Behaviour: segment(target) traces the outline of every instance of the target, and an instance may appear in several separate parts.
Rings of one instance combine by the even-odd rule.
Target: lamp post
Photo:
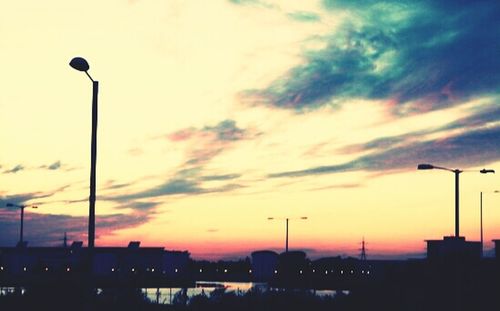
[[[481,190],[480,195],[480,234],[481,252],[481,257],[483,254],[483,193]],[[499,189],[492,192],[495,193],[500,193]]]
[[[459,237],[459,174],[465,171],[458,169],[451,169],[430,164],[418,164],[417,169],[420,170],[424,170],[437,169],[449,171],[455,174],[455,237]],[[495,173],[495,171],[491,169],[483,169],[479,171],[479,172],[483,174],[491,173]]]
[[[98,95],[99,83],[92,78],[88,73],[89,65],[85,59],[80,57],[75,57],[69,63],[71,67],[79,71],[84,71],[92,82],[93,87],[92,106],[92,121],[91,144],[91,159],[90,182],[89,211],[88,238],[88,249],[94,249],[95,233],[95,212],[96,190],[96,166],[97,144],[97,132],[98,110]]]
[[[20,208],[21,213],[20,222],[20,234],[19,245],[22,246],[23,242],[24,242],[23,237],[24,217],[24,209],[27,207],[35,208],[35,209],[39,207],[35,205],[19,205],[11,203],[7,203],[6,206],[9,207],[15,207]]]
[[[284,219],[286,223],[286,233],[285,250],[286,254],[288,251],[288,244],[289,238],[288,240],[288,235],[289,229],[288,231],[289,225],[289,220],[307,220],[308,218],[308,217],[290,218],[279,218],[269,217],[266,219],[271,220],[282,220]]]

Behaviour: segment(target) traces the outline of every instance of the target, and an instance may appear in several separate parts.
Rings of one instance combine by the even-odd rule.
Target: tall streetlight
[[[69,63],[71,67],[79,71],[84,71],[92,82],[93,87],[92,106],[92,121],[91,144],[91,159],[90,182],[89,211],[88,240],[88,249],[94,249],[95,233],[95,212],[96,190],[96,166],[97,144],[97,132],[98,110],[98,93],[99,83],[92,78],[88,73],[89,65],[85,59],[80,57],[75,57]]]
[[[19,245],[22,246],[23,242],[24,242],[23,237],[24,217],[24,209],[27,207],[35,208],[35,209],[39,207],[35,205],[19,205],[11,203],[7,203],[6,206],[9,207],[15,207],[19,208],[21,212],[20,223],[20,234]]]
[[[483,254],[483,193],[481,190],[480,195],[480,233],[481,251],[481,257]],[[495,193],[500,193],[499,189],[492,192]]]
[[[306,217],[292,218],[279,218],[269,217],[266,219],[271,220],[282,220],[284,219],[286,222],[286,234],[285,249],[286,254],[288,251],[288,236],[289,220],[305,220],[309,219]]]
[[[458,169],[451,169],[430,164],[418,164],[417,169],[420,170],[424,170],[437,169],[449,171],[455,174],[455,237],[459,237],[459,174],[465,171]],[[483,174],[491,173],[495,173],[495,171],[491,169],[483,169],[479,171],[479,172]]]

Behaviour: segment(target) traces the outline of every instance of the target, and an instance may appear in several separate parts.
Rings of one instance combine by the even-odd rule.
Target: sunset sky
[[[461,233],[469,240],[479,240],[479,192],[483,191],[485,250],[492,249],[491,239],[500,239],[500,192],[500,147],[500,1],[328,0],[321,1],[225,0],[103,0],[3,1],[0,12],[0,246],[14,246],[19,238],[19,208],[6,207],[6,203],[38,205],[38,209],[25,208],[24,236],[31,246],[61,245],[65,231],[69,240],[87,240],[92,82],[67,64],[75,55],[88,59],[92,77],[100,82],[97,169],[96,246],[126,246],[130,240],[139,240],[143,245],[190,251],[194,258],[237,258],[259,249],[284,250],[286,216],[290,219],[290,248],[305,250],[311,258],[334,255],[358,256],[363,236],[367,244],[369,258],[402,258],[424,256],[426,239],[437,239],[454,234],[454,175],[442,170],[416,171],[417,164],[424,163],[469,170],[460,175]],[[497,169],[497,174],[479,174],[481,168]]]

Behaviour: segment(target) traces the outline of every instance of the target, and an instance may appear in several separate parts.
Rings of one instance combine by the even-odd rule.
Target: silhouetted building
[[[163,256],[163,273],[170,277],[175,277],[184,276],[189,273],[188,268],[189,266],[190,256],[189,252],[185,251],[166,251]]]
[[[278,257],[278,264],[277,268],[275,272],[275,276],[274,281],[276,285],[281,287],[298,288],[305,287],[309,270],[309,262],[306,257],[306,253],[302,251],[290,251],[281,253]]]
[[[131,242],[128,247],[95,247],[92,253],[88,253],[89,249],[82,247],[82,242],[75,242],[69,247],[0,247],[0,285],[19,284],[41,280],[57,279],[66,280],[73,279],[77,280],[85,276],[92,277],[94,281],[100,284],[108,284],[119,280],[123,282],[132,281],[147,285],[153,283],[158,284],[171,284],[190,283],[190,274],[187,268],[190,260],[188,252],[172,251],[165,251],[163,247],[140,247],[140,242]]]
[[[495,240],[497,239],[491,241],[493,241],[495,245],[495,258],[498,260],[500,260],[500,240]]]
[[[251,261],[252,279],[255,281],[268,281],[272,279],[277,268],[278,262],[278,254],[275,252],[267,250],[258,251],[252,252],[251,257]]]
[[[452,236],[450,237],[444,237],[443,240],[427,240],[427,259],[434,261],[447,261],[451,260],[456,261],[462,261],[479,260],[481,257],[481,242],[474,242],[466,241],[464,237],[456,237]]]

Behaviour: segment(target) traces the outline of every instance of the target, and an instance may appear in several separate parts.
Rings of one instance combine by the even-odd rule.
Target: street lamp
[[[23,238],[24,214],[24,209],[27,207],[35,208],[35,209],[39,207],[35,205],[19,205],[11,203],[7,203],[6,206],[9,207],[15,207],[20,208],[21,212],[20,223],[20,237],[19,244],[21,247],[24,241]]]
[[[459,237],[459,174],[465,171],[458,169],[451,169],[430,164],[418,164],[417,169],[420,170],[424,170],[437,169],[449,171],[455,174],[455,237]],[[483,174],[491,173],[495,173],[495,171],[491,169],[483,169],[479,171],[479,172]]]
[[[99,83],[92,78],[88,73],[89,65],[85,59],[80,57],[75,57],[69,63],[71,67],[79,71],[84,71],[92,82],[93,87],[92,106],[92,121],[91,144],[91,160],[90,183],[89,210],[88,240],[88,245],[89,249],[94,249],[95,231],[95,212],[96,190],[96,166],[97,144],[97,132],[98,110],[98,93]]]
[[[266,219],[271,220],[281,220],[285,219],[286,223],[286,235],[285,250],[286,254],[288,251],[288,234],[289,220],[307,220],[308,218],[308,217],[290,218],[279,218],[269,217]]]
[[[481,251],[481,257],[483,253],[483,193],[481,190],[480,195],[480,233]],[[495,193],[500,193],[499,189],[492,192]]]

